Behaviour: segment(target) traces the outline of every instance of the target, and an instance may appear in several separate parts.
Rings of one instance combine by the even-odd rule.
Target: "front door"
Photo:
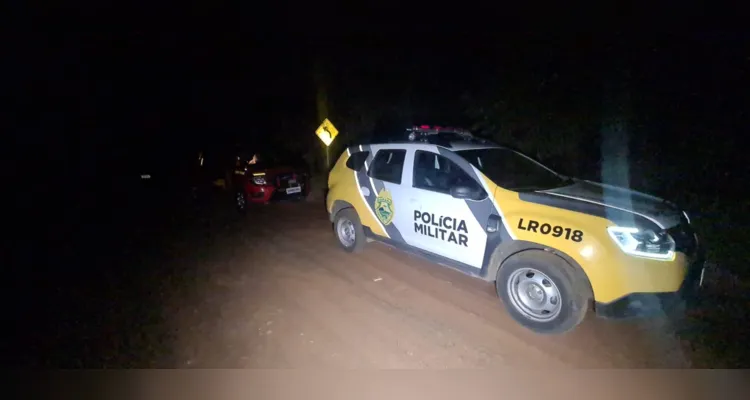
[[[478,269],[482,267],[487,239],[487,235],[485,229],[491,208],[490,200],[486,198],[480,201],[455,198],[450,194],[451,186],[459,185],[480,187],[478,182],[456,163],[447,157],[431,151],[417,150],[414,154],[412,187],[409,192],[413,228],[406,240],[427,251],[448,258]]]

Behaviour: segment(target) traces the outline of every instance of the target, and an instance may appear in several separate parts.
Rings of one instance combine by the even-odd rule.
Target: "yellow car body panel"
[[[679,289],[685,277],[687,269],[687,262],[684,254],[678,253],[670,260],[654,260],[627,255],[608,237],[607,228],[614,225],[611,221],[600,217],[524,201],[520,199],[518,193],[498,187],[482,174],[481,177],[493,193],[495,201],[500,204],[509,228],[517,239],[540,244],[562,252],[576,261],[582,268],[589,280],[596,301],[607,303],[618,299],[631,293],[648,293],[673,292]],[[549,224],[551,230],[546,234],[542,233],[538,227],[535,233],[527,228],[530,221],[535,221],[540,224]],[[570,229],[572,234],[577,230],[581,232],[582,240],[578,242],[566,239],[566,229]],[[557,231],[562,232],[558,237],[554,234],[555,227],[561,227]]]

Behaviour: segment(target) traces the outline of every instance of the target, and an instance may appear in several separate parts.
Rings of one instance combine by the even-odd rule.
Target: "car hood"
[[[587,202],[615,210],[631,213],[647,219],[662,228],[669,228],[681,223],[682,212],[673,204],[661,198],[625,188],[584,180],[574,180],[574,184],[558,188],[542,191],[542,193],[549,194],[573,201]]]

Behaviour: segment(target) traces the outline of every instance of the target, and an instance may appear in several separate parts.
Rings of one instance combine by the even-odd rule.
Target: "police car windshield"
[[[457,151],[457,153],[463,157],[499,186],[509,190],[520,191],[543,190],[565,186],[571,183],[569,179],[559,175],[527,157],[515,151],[504,148],[488,148],[471,150]]]

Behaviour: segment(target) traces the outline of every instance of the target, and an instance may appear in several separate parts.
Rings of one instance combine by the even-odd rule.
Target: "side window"
[[[413,186],[417,188],[449,194],[452,187],[461,185],[463,186],[478,187],[478,184],[456,164],[452,161],[440,155],[434,153],[423,151],[416,151],[415,156],[413,182]]]
[[[356,152],[351,154],[346,163],[347,167],[355,171],[359,171],[363,167],[366,160],[369,155],[369,151],[362,151]]]
[[[369,169],[369,176],[376,179],[397,184],[401,183],[403,168],[406,152],[405,150],[379,150],[376,154]]]

